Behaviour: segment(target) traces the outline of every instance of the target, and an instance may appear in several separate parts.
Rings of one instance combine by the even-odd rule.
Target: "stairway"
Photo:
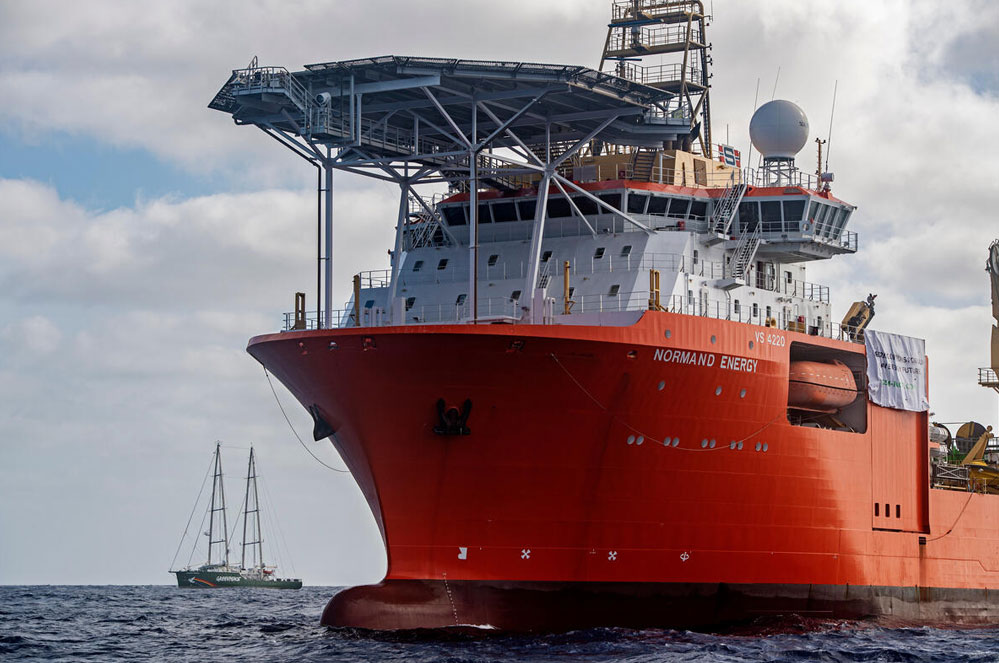
[[[745,282],[748,276],[749,270],[754,260],[758,248],[761,243],[761,227],[758,223],[753,232],[744,234],[740,238],[738,243],[733,251],[733,256],[730,265],[732,278],[740,281]]]
[[[639,181],[650,182],[652,178],[653,173],[658,157],[658,151],[641,148],[634,152],[632,163],[632,180]]]
[[[747,188],[746,184],[730,182],[724,193],[715,203],[709,226],[710,231],[724,238],[728,238],[732,222]]]

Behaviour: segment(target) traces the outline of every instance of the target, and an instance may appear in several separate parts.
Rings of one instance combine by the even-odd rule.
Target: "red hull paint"
[[[327,330],[266,335],[250,340],[249,352],[282,381],[305,407],[315,404],[336,433],[335,444],[364,492],[384,538],[388,557],[387,586],[397,581],[466,582],[469,588],[513,584],[520,588],[556,583],[563,587],[636,586],[726,587],[784,587],[799,595],[802,587],[886,588],[888,599],[865,602],[869,614],[892,612],[891,588],[920,588],[939,613],[944,587],[975,603],[975,590],[999,587],[999,497],[929,489],[926,415],[867,406],[867,431],[855,433],[792,426],[786,417],[790,345],[801,342],[863,355],[864,346],[713,319],[650,311],[631,327],[467,325]],[[439,626],[439,619],[460,618],[433,601],[422,622],[399,618],[389,602],[357,612],[331,602],[327,622],[374,628]],[[459,408],[470,399],[469,436],[435,435],[437,399]],[[980,606],[952,616],[978,622],[989,610]],[[497,601],[493,589],[481,595],[467,588],[474,600]],[[545,627],[527,618],[503,627]]]

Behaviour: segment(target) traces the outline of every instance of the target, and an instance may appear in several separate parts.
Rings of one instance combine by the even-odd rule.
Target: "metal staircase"
[[[715,202],[709,225],[709,230],[724,239],[728,238],[731,226],[739,205],[747,189],[747,185],[741,182],[737,183],[730,181],[722,196]]]
[[[638,181],[651,182],[658,155],[658,151],[640,148],[634,152],[632,162],[632,179]]]
[[[730,263],[731,277],[744,283],[747,279],[750,268],[755,258],[759,246],[762,242],[761,233],[761,227],[758,223],[753,232],[742,235],[733,251],[732,259]]]

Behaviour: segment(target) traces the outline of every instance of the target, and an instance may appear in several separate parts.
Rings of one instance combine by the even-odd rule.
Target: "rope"
[[[658,439],[639,430],[609,411],[604,405],[585,388],[559,360],[553,352],[548,354],[566,374],[578,388],[602,410],[609,413],[611,418],[635,433],[649,440],[680,451],[695,452],[708,452],[730,450],[729,445],[720,445],[714,448],[689,448],[673,447],[665,444],[663,440]],[[737,444],[748,441],[761,433],[777,421],[782,418],[783,414],[779,414],[754,432],[739,440],[733,440]]]
[[[304,442],[295,429],[280,401],[272,382],[269,373],[264,366],[264,372],[273,395],[283,416],[295,437],[301,445],[313,459],[321,465],[333,471],[343,473],[351,473],[346,469],[342,469],[330,466],[317,457],[308,447]]]
[[[214,453],[213,455],[213,459],[209,466],[203,481],[194,505],[190,514],[181,540],[179,543],[170,567],[172,573],[176,559],[183,544],[187,536],[192,519],[204,490],[208,476],[212,471],[214,464]]]
[[[949,535],[953,531],[966,509],[975,493],[973,491],[969,493],[968,498],[962,508],[957,517],[949,529],[943,534],[926,540],[927,543],[933,541],[938,540]]]

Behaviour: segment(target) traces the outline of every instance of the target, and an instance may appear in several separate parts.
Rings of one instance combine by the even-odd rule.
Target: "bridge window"
[[[627,209],[630,214],[641,214],[645,213],[646,206],[648,202],[649,196],[645,194],[640,194],[633,192],[629,192],[628,195]]]
[[[491,223],[492,219],[490,209],[492,206],[487,203],[483,202],[478,204],[478,214],[477,223]]]
[[[812,201],[810,204],[808,214],[808,221],[814,222],[816,218],[816,215],[819,210],[819,205],[818,201]]]
[[[652,196],[649,201],[647,214],[661,215],[665,215],[669,201],[669,197],[659,196]]]
[[[493,204],[493,217],[495,222],[508,222],[518,220],[517,216],[516,205],[512,202],[499,202]]]
[[[564,196],[560,195],[554,196],[549,197],[547,212],[548,218],[562,218],[572,216],[573,213],[568,200]]]
[[[498,260],[499,255],[497,254],[493,254],[488,257],[487,265],[490,267],[495,266]]]
[[[740,203],[739,210],[739,226],[741,232],[754,231],[758,225],[760,216],[759,209],[759,205],[757,201],[745,201]]]
[[[621,208],[621,193],[609,193],[607,194],[603,194],[599,196],[600,200],[614,208],[620,210]],[[606,208],[602,208],[602,212],[606,213],[607,212]]]
[[[534,218],[535,214],[537,201],[533,198],[528,200],[518,201],[517,205],[521,220],[522,219],[528,220]]]
[[[700,218],[706,218],[707,203],[706,201],[694,200],[691,203],[689,213],[691,217]]]
[[[687,215],[687,211],[691,201],[688,199],[673,198],[670,202],[669,210],[667,214],[668,216],[678,218],[685,218]]]
[[[573,197],[573,200],[583,215],[592,215],[600,213],[597,203],[591,199],[585,196],[580,195]]]
[[[804,214],[805,200],[785,200],[783,203],[783,209],[785,224],[785,230],[789,232],[798,232],[800,228],[800,222]]]
[[[448,226],[466,225],[467,221],[465,212],[467,208],[459,205],[443,206],[441,210]]]
[[[413,268],[413,272],[418,272],[422,269],[424,262],[423,260],[418,260],[414,263]]]
[[[438,262],[437,270],[445,270],[448,263],[448,259],[446,258],[442,258],[444,259],[440,259],[439,264]]]
[[[781,232],[782,228],[781,207],[780,201],[761,201],[762,221],[762,232]]]

